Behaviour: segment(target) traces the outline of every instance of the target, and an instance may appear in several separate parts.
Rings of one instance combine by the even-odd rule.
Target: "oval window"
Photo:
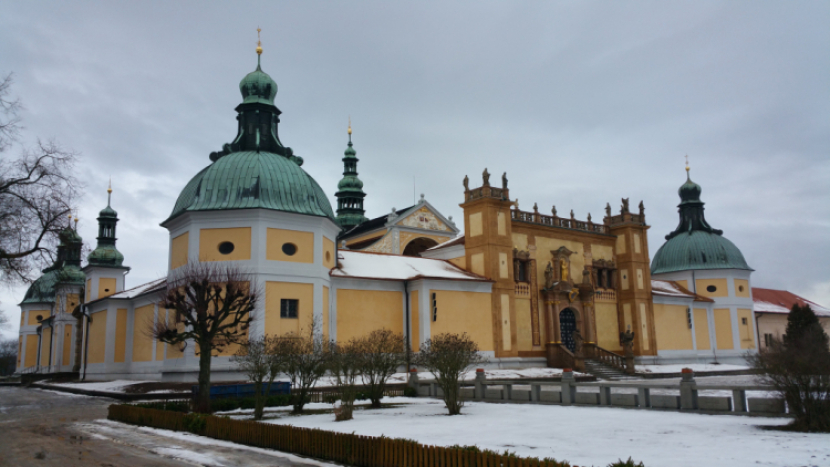
[[[739,286],[739,291],[742,292],[744,291],[744,287],[742,286],[743,285]]]
[[[291,243],[286,243],[282,245],[282,249],[283,253],[289,256],[293,256],[297,251],[297,246]]]
[[[37,315],[36,318],[37,322],[41,322],[43,319],[42,315]]]
[[[331,261],[331,254],[328,250],[325,254],[326,263]]]
[[[218,249],[221,254],[225,255],[229,254],[234,251],[234,244],[226,241],[219,244]]]
[[[717,287],[713,285],[708,285],[706,289],[708,292],[712,293],[717,291]]]

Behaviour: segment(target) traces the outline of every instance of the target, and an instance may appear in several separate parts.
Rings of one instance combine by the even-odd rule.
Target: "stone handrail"
[[[594,358],[600,362],[615,368],[621,371],[626,371],[625,357],[603,348],[595,344],[586,344],[594,346]]]
[[[511,219],[515,221],[531,223],[545,226],[578,230],[601,234],[609,234],[608,227],[602,224],[596,224],[592,222],[580,221],[570,218],[564,218],[545,215],[535,212],[527,212],[516,209],[511,209]]]

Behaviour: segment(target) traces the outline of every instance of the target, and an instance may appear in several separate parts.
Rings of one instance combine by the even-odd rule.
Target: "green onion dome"
[[[243,99],[243,103],[261,103],[274,105],[274,100],[277,93],[277,84],[269,75],[261,70],[260,61],[258,56],[258,64],[256,70],[248,74],[240,82],[239,86]]]

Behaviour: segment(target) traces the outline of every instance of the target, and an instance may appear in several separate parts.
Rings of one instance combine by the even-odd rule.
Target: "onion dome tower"
[[[347,149],[345,150],[343,159],[344,167],[343,177],[338,184],[338,190],[335,195],[338,201],[337,216],[337,220],[340,225],[345,231],[368,220],[365,216],[365,212],[363,202],[366,194],[363,190],[363,183],[358,177],[357,167],[358,159],[351,140],[352,130],[349,121],[348,134],[349,140]]]
[[[125,287],[124,276],[131,268],[123,266],[124,255],[116,249],[116,226],[119,220],[117,213],[111,206],[111,199],[112,189],[110,184],[107,189],[108,197],[108,204],[99,214],[98,220],[99,226],[96,248],[87,257],[88,264],[83,270],[87,280],[87,289],[86,293],[87,301],[102,298],[123,291]]]
[[[667,241],[655,254],[651,267],[652,275],[690,270],[729,269],[751,270],[739,249],[730,241],[722,236],[723,231],[710,227],[704,216],[704,203],[700,200],[701,186],[690,180],[689,169],[687,165],[687,180],[678,190],[681,201],[678,207],[680,222],[676,229],[665,237]]]

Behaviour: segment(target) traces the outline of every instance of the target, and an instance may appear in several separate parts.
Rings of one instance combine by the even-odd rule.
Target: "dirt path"
[[[107,408],[113,401],[108,399],[73,395],[50,391],[0,386],[0,466],[118,467],[149,466],[304,466],[325,464],[272,451],[248,449],[199,437],[175,436],[122,424],[106,421]]]

